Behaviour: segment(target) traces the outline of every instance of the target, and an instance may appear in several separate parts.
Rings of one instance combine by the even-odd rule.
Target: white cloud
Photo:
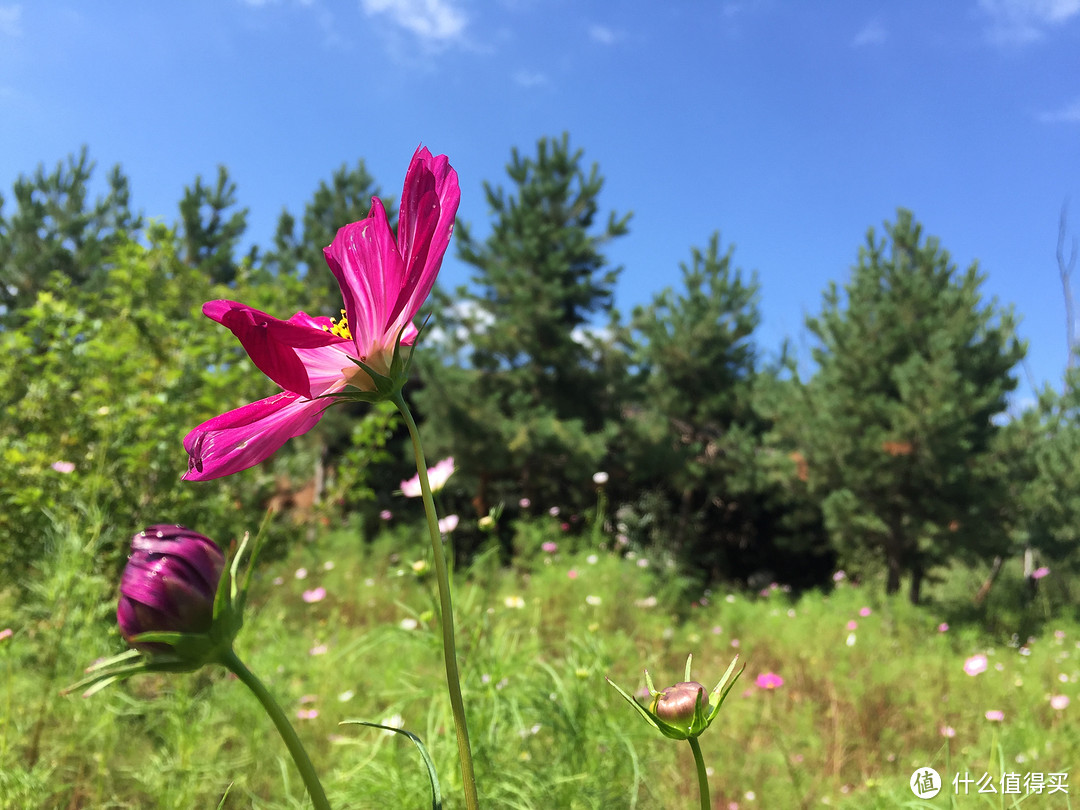
[[[1038,117],[1038,120],[1043,123],[1080,123],[1080,96],[1071,102],[1057,109],[1041,113]]]
[[[1048,28],[1065,23],[1080,14],[1080,0],[979,0],[979,8],[990,19],[986,34],[993,44],[1013,45],[1024,45],[1041,39]]]
[[[361,0],[361,6],[368,15],[385,14],[389,15],[395,23],[426,41],[443,43],[457,39],[463,34],[467,21],[466,15],[449,0]]]
[[[872,20],[863,27],[855,36],[852,41],[853,47],[858,47],[881,44],[886,40],[888,35],[886,30],[882,24],[876,20]]]
[[[0,35],[11,37],[21,37],[23,32],[20,23],[22,10],[21,5],[16,4],[14,5],[0,5]]]
[[[513,79],[515,83],[522,87],[529,88],[544,86],[549,83],[549,79],[544,73],[532,71],[520,70],[513,73]]]
[[[599,43],[606,45],[614,44],[621,36],[618,32],[606,26],[595,24],[589,27],[588,32],[590,38]]]

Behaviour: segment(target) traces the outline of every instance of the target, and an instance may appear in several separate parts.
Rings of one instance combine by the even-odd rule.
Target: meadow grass
[[[967,598],[936,591],[936,606],[915,607],[882,596],[879,584],[840,582],[831,591],[791,595],[778,586],[754,594],[722,588],[688,599],[667,560],[644,552],[616,554],[597,545],[597,532],[574,541],[553,520],[536,519],[520,527],[515,566],[505,568],[494,548],[455,575],[455,597],[464,690],[483,805],[492,808],[696,808],[696,778],[689,746],[657,735],[603,680],[607,675],[630,692],[643,688],[642,668],[648,667],[659,689],[681,680],[686,656],[694,653],[693,676],[711,688],[736,653],[748,668],[702,742],[716,808],[1069,807],[1069,795],[952,794],[953,774],[1069,772],[1080,758],[1080,731],[1072,718],[1080,708],[1080,628],[1075,621],[998,615],[993,633],[966,611]],[[0,595],[0,614],[15,633],[0,643],[0,808],[215,808],[228,789],[227,807],[273,810],[307,807],[307,797],[282,743],[253,697],[223,669],[205,669],[194,675],[143,676],[85,699],[57,694],[93,660],[123,648],[111,621],[113,584],[90,572],[96,535],[60,531],[28,593],[10,588]],[[434,588],[421,525],[402,524],[365,543],[354,530],[340,528],[260,566],[248,619],[235,648],[294,719],[335,808],[430,808],[424,767],[413,745],[401,736],[342,722],[355,719],[403,725],[424,739],[439,771],[446,808],[461,806],[453,724],[444,687]],[[917,801],[907,785],[913,770],[936,767],[948,787],[933,801]],[[777,672],[785,683],[772,691],[754,686],[757,674]],[[974,677],[964,672],[965,659],[982,654],[987,669]],[[1008,622],[1039,628],[1033,638],[1010,638]],[[1068,695],[1074,704],[1062,711],[1050,707],[1050,695]],[[559,543],[555,554],[539,551],[542,540]],[[989,709],[1004,712],[1003,722],[987,720]]]

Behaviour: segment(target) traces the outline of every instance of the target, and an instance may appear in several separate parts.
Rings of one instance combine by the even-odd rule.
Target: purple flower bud
[[[212,622],[215,594],[226,562],[220,547],[203,535],[178,525],[154,525],[146,528],[132,538],[132,550],[122,576],[117,618],[122,635],[130,642],[132,637],[148,632],[176,632],[194,634],[208,633]],[[149,652],[167,651],[167,646],[159,644],[133,644],[137,648]]]
[[[694,720],[699,697],[704,710],[708,711],[708,693],[704,686],[697,682],[681,682],[665,689],[654,697],[652,708],[653,713],[659,718],[669,724],[682,727],[688,727]]]

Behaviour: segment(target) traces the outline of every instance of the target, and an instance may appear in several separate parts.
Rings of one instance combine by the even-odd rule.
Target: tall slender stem
[[[243,663],[231,648],[220,658],[220,663],[236,675],[255,695],[275,725],[300,773],[313,804],[314,810],[330,810],[330,805],[313,766],[297,734],[283,711],[263,684]]]
[[[701,810],[711,810],[711,804],[709,792],[709,787],[706,769],[698,741],[696,737],[689,737],[688,740],[694,756],[698,777],[700,804]]]
[[[435,571],[438,583],[445,667],[447,683],[456,732],[466,805],[469,810],[478,810],[479,806],[472,756],[461,690],[456,648],[451,592],[448,569],[436,512],[427,473],[427,464],[415,422],[400,390],[391,399],[402,414],[412,440],[425,511],[432,545]]]

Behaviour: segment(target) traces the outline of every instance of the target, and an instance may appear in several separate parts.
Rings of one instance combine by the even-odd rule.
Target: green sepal
[[[651,709],[644,706],[607,677],[605,678],[638,712],[645,720],[662,734],[670,739],[683,740],[697,737],[709,727],[717,716],[724,701],[745,668],[745,664],[732,678],[738,660],[736,656],[706,700],[703,694],[698,695],[693,719],[687,727],[674,725],[656,715]],[[647,669],[644,671],[647,689],[654,700],[663,692],[655,689],[650,673]],[[688,657],[684,673],[684,682],[691,682],[690,674],[692,655]]]
[[[355,720],[344,721],[339,725],[361,725],[384,730],[408,737],[417,747],[426,766],[432,791],[432,810],[442,810],[441,791],[435,767],[432,759],[421,739],[416,734],[404,729],[367,721]]]
[[[402,389],[407,381],[413,358],[413,350],[419,340],[420,334],[427,324],[427,320],[418,330],[416,339],[409,349],[407,357],[403,357],[401,340],[408,323],[398,332],[388,375],[384,375],[376,371],[358,358],[351,357],[347,358],[366,373],[376,387],[376,391],[366,391],[349,386],[346,390],[321,395],[316,398],[324,398],[339,401],[359,401],[373,403],[384,401],[392,401]]]

